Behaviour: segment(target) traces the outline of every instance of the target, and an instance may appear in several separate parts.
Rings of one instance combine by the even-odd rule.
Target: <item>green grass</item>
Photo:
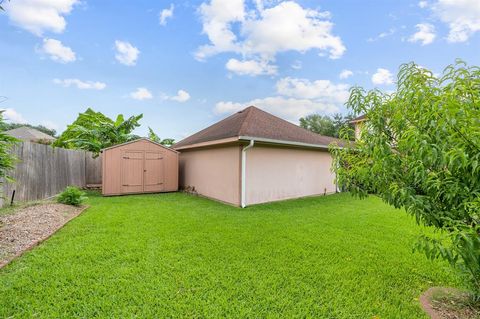
[[[430,286],[459,286],[458,279],[445,263],[428,261],[419,253],[412,254],[412,246],[422,230],[403,211],[391,209],[376,198],[357,200],[345,194],[280,202],[241,209],[181,193],[103,198],[90,194],[90,208],[47,241],[0,271],[0,317],[115,317],[119,318],[170,317],[260,317],[373,318],[426,318],[419,306],[418,296]]]

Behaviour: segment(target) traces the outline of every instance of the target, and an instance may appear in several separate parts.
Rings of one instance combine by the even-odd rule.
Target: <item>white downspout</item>
[[[244,208],[246,207],[246,151],[254,146],[254,140],[250,140],[250,143],[242,148],[242,152],[241,175],[241,207]]]

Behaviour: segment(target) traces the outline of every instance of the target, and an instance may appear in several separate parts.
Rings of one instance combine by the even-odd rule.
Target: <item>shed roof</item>
[[[140,138],[138,139],[137,139],[126,142],[108,147],[101,150],[103,153],[103,151],[119,147],[137,142],[142,141],[146,141],[166,149],[170,151],[178,153],[179,152],[171,148],[156,142],[151,140],[147,138]]]
[[[201,143],[220,140],[237,137],[239,138],[246,137],[253,139],[257,138],[267,140],[271,143],[275,143],[275,141],[282,141],[314,146],[314,145],[326,147],[333,142],[337,142],[338,146],[343,146],[343,141],[336,138],[320,135],[307,130],[253,106],[250,106],[196,133],[173,145],[174,149],[185,149]]]
[[[53,141],[57,140],[54,137],[44,133],[36,129],[30,127],[24,126],[3,132],[6,134],[14,137],[21,140],[28,141],[35,141],[42,140]]]

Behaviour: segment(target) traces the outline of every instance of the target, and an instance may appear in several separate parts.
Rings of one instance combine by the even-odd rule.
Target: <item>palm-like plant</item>
[[[122,114],[118,115],[115,121],[109,118],[100,112],[96,112],[89,108],[83,113],[79,114],[78,118],[70,125],[66,129],[54,144],[54,146],[76,149],[82,149],[92,152],[97,156],[103,148],[130,141],[139,137],[132,134],[133,130],[139,126],[139,122],[143,114],[132,116],[125,120]]]

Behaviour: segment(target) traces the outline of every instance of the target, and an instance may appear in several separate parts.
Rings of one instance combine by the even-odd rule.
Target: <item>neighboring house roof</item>
[[[201,145],[207,142],[218,141],[250,140],[255,139],[259,141],[276,144],[295,144],[301,146],[313,146],[327,148],[330,143],[335,142],[340,146],[343,146],[343,141],[332,137],[324,136],[314,133],[264,111],[252,106],[249,107],[230,116],[196,133],[173,145],[174,149],[184,149]]]
[[[33,128],[32,128],[24,126],[3,132],[6,134],[14,137],[20,140],[27,141],[33,141],[31,142],[40,141],[52,141],[52,142],[56,140],[55,138],[51,136]]]
[[[362,114],[364,115],[361,115],[349,121],[349,123],[350,123],[354,124],[352,123],[362,122],[366,120],[366,114]]]

